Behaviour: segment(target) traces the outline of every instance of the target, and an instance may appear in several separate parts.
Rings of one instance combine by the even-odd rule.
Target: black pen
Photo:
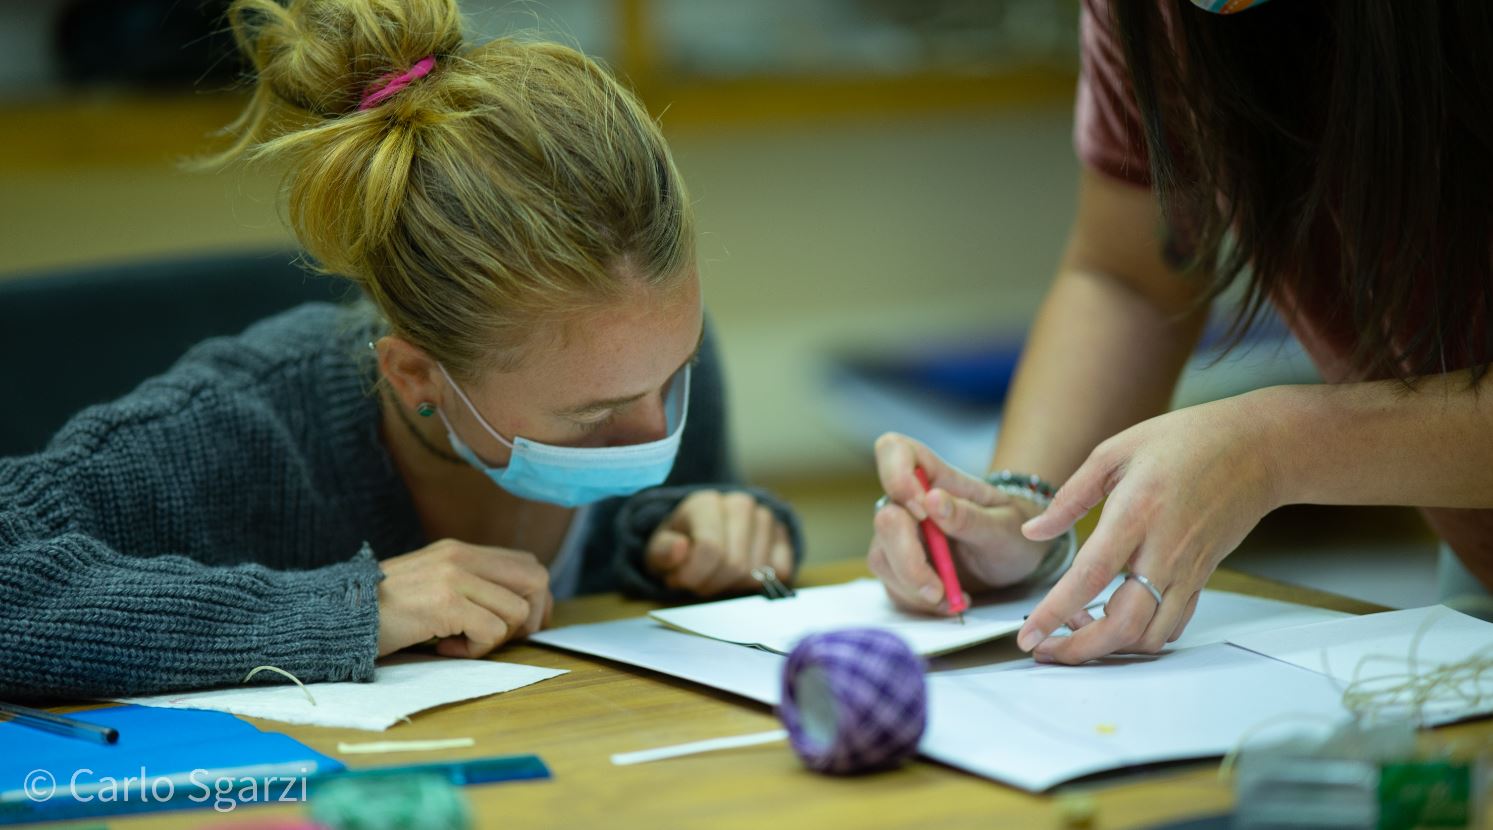
[[[0,717],[8,715],[10,720],[20,725],[64,736],[106,744],[115,744],[118,740],[118,731],[113,728],[84,722],[61,716],[48,712],[14,704],[0,702]]]

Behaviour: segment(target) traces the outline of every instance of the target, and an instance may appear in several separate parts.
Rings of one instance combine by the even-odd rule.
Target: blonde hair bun
[[[408,68],[426,56],[458,55],[465,41],[460,11],[454,0],[321,0],[285,4],[274,0],[236,0],[229,9],[229,21],[240,49],[250,60],[260,84],[268,87],[282,100],[314,114],[327,117],[356,112],[360,102],[380,78]],[[406,105],[417,103],[422,94],[416,90],[405,97]]]
[[[459,8],[450,0],[235,0],[228,11],[231,25],[258,78],[250,103],[230,129],[234,144],[205,162],[209,167],[244,157],[285,163],[287,215],[299,241],[321,270],[357,281],[394,329],[441,361],[458,377],[518,357],[536,318],[591,309],[620,298],[630,283],[668,286],[693,270],[695,222],[686,191],[660,129],[637,98],[595,61],[562,44],[504,38],[476,45],[464,42]],[[369,109],[358,109],[365,95],[432,55],[434,68]]]

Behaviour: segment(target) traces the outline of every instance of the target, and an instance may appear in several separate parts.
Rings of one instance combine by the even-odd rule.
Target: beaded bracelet
[[[1044,508],[1050,505],[1058,489],[1034,474],[1021,474],[1008,470],[1001,470],[989,474],[985,480],[1001,492],[1033,502]]]
[[[1049,507],[1058,489],[1034,474],[1022,474],[1007,470],[999,470],[986,476],[985,481],[1002,493],[1031,502],[1044,510]],[[1076,532],[1071,528],[1056,539],[1034,572],[1019,584],[1025,585],[1041,584],[1067,570],[1077,552]]]

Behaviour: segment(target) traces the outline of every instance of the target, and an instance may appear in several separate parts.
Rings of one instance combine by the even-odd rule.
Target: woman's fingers
[[[1062,535],[1104,499],[1113,485],[1113,465],[1097,449],[1056,493],[1051,503],[1042,513],[1026,522],[1022,527],[1023,534],[1032,541],[1047,541]]]
[[[542,597],[549,589],[549,572],[545,565],[530,553],[509,551],[504,555],[494,555],[496,549],[456,543],[448,557],[449,561],[462,571],[473,574],[489,582],[503,586],[522,597]]]
[[[527,636],[537,630],[543,611],[543,602],[534,610],[530,601],[507,588],[472,575],[466,575],[458,584],[458,590],[470,602],[498,617],[513,637]]]
[[[1127,647],[1127,651],[1141,653],[1156,653],[1166,646],[1174,632],[1178,632],[1189,607],[1195,594],[1184,586],[1175,586],[1165,587],[1161,584],[1157,584],[1157,588],[1162,592],[1163,600],[1145,631],[1139,639]]]
[[[944,592],[941,581],[928,561],[926,552],[918,532],[917,521],[907,510],[896,504],[888,504],[877,512],[874,520],[876,535],[886,562],[886,574],[883,579],[893,596],[904,600],[905,607],[930,613],[938,610],[944,599]]]
[[[1200,595],[1200,591],[1194,591],[1188,602],[1181,619],[1177,622],[1172,632],[1167,641],[1168,643],[1176,641],[1182,634],[1193,616],[1197,606]]]
[[[659,529],[650,540],[645,553],[645,561],[650,571],[655,574],[668,574],[683,564],[688,554],[690,541],[689,537],[676,531],[665,529]]]
[[[722,552],[718,544],[698,539],[691,539],[686,547],[682,564],[670,571],[663,574],[664,583],[671,589],[699,592],[707,581],[722,564]]]
[[[544,613],[551,600],[547,569],[532,554],[473,545],[444,538],[419,550],[384,560],[378,565],[385,577],[379,586],[379,655],[384,655],[438,637],[442,653],[463,656],[486,653],[509,639],[534,633],[544,624]]]
[[[750,531],[748,537],[746,554],[742,562],[742,572],[738,574],[736,581],[732,587],[743,590],[757,590],[761,588],[761,584],[751,573],[759,567],[771,567],[772,550],[774,543],[774,530],[775,520],[770,511],[754,501],[749,521]],[[786,579],[788,575],[783,573],[782,577]]]
[[[1112,581],[1141,543],[1142,521],[1129,517],[1121,518],[1122,509],[1104,511],[1093,534],[1088,538],[1069,569],[1057,582],[1029,616],[1018,636],[1018,646],[1025,651],[1030,651],[1049,637],[1054,630],[1080,611]],[[1147,594],[1142,586],[1135,586]],[[1134,633],[1139,637],[1143,630]]]
[[[1036,646],[1032,656],[1040,662],[1052,662],[1076,665],[1124,650],[1141,638],[1156,613],[1156,604],[1153,596],[1139,583],[1128,581],[1114,592],[1106,607],[1106,616],[1090,624],[1082,626],[1071,635],[1064,637],[1049,637]]]
[[[467,656],[479,656],[489,652],[509,639],[528,636],[540,629],[549,595],[549,576],[547,568],[532,554],[513,552],[495,556],[492,549],[458,544],[448,555],[450,587],[464,600],[450,611],[458,616],[453,632],[460,632],[467,640]]]
[[[885,433],[875,442],[875,451],[878,473],[883,489],[890,501],[901,505],[920,521],[929,517],[924,502],[925,491],[914,470],[920,467],[927,474],[931,487],[940,488],[958,497],[980,504],[1004,504],[1005,495],[987,482],[951,466],[920,442],[896,433]]]
[[[1008,527],[997,520],[987,508],[1009,504],[1011,499],[1003,493],[997,493],[994,501],[987,504],[979,504],[955,496],[941,488],[934,488],[926,495],[925,504],[934,522],[947,536],[967,543],[978,550],[988,550],[998,547],[1010,537]]]
[[[914,591],[910,591],[893,572],[884,547],[878,539],[872,542],[867,557],[868,567],[881,583],[889,598],[897,606],[906,610],[926,612],[929,604]]]
[[[465,637],[461,636],[441,638],[437,643],[435,650],[439,655],[450,658],[474,658],[484,656],[492,649],[481,650],[481,646],[474,647]],[[474,649],[478,653],[473,653]]]
[[[675,514],[684,518],[671,522],[671,528],[688,536],[689,542],[684,562],[666,576],[666,584],[674,588],[700,592],[718,569],[724,564],[726,540],[723,511],[718,498],[707,499],[691,496]]]
[[[716,566],[711,572],[691,588],[704,597],[744,587],[750,568],[754,499],[750,494],[738,492],[723,494],[719,501],[721,536],[715,556]]]
[[[788,583],[794,575],[794,551],[788,531],[782,524],[774,519],[773,524],[772,543],[769,562],[781,581]]]
[[[750,560],[753,544],[752,536],[755,529],[755,516],[756,500],[751,494],[743,492],[732,492],[724,495],[721,500],[722,523],[724,530],[725,548],[731,563],[744,564]]]
[[[1096,621],[1088,610],[1082,610],[1069,619],[1066,624],[1070,630],[1075,632],[1084,627]]]
[[[878,474],[884,491],[892,502],[901,505],[919,520],[926,518],[926,512],[922,504],[923,489],[914,472],[920,466],[926,469],[931,459],[919,456],[923,446],[918,442],[897,433],[886,433],[879,437],[874,445]],[[943,466],[940,460],[937,466]]]
[[[647,562],[652,572],[663,575],[666,586],[706,596],[729,591],[756,590],[760,584],[752,575],[752,569],[770,565],[782,580],[791,579],[793,568],[793,549],[787,531],[769,508],[749,493],[702,491],[685,500],[661,529],[655,532],[646,551]]]
[[[460,634],[443,638],[437,646],[437,651],[446,656],[466,657],[471,658],[485,656],[517,633],[515,628],[505,621],[504,617],[480,601],[467,600],[451,611],[455,614],[452,630]],[[526,619],[529,611],[525,606],[520,619]],[[513,599],[520,603],[524,602],[510,593]],[[513,617],[512,608],[504,612]]]

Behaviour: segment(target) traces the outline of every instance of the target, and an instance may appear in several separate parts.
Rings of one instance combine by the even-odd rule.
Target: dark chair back
[[[68,419],[87,406],[118,398],[146,379],[165,370],[192,345],[209,337],[237,333],[257,320],[308,301],[343,301],[352,291],[344,281],[313,275],[298,264],[294,251],[260,251],[81,269],[41,275],[0,278],[0,360],[4,361],[5,394],[0,396],[0,457],[37,452]]]

